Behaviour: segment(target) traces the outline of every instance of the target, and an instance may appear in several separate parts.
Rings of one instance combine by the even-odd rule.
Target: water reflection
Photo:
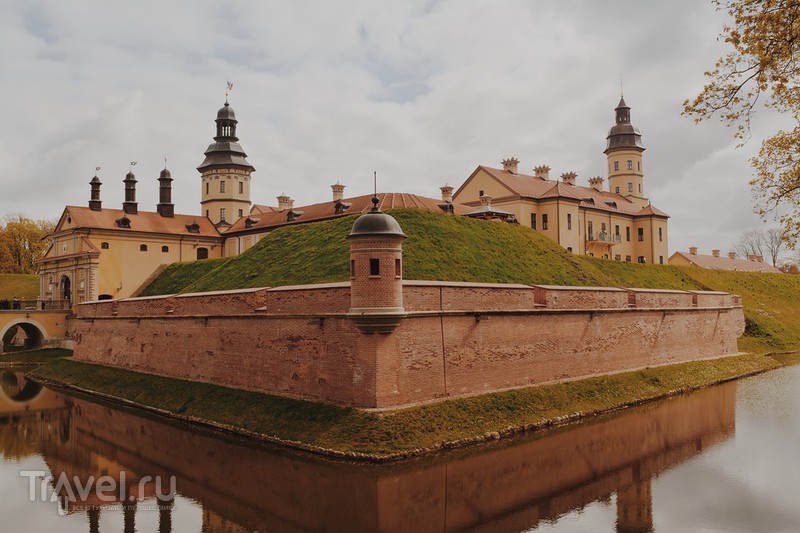
[[[534,528],[596,501],[616,504],[616,530],[624,533],[653,531],[652,477],[734,435],[736,387],[733,383],[541,435],[534,435],[427,459],[382,466],[327,461],[286,451],[253,446],[95,402],[42,389],[28,399],[19,400],[27,386],[20,373],[11,373],[15,379],[3,377],[0,399],[0,449],[6,458],[40,453],[53,476],[65,472],[78,488],[91,478],[110,476],[119,481],[123,474],[130,489],[118,510],[98,509],[105,502],[88,499],[84,505],[60,505],[85,517],[84,531],[99,531],[101,513],[121,513],[125,531],[135,531],[137,502],[158,501],[154,478],[175,476],[178,495],[196,501],[202,509],[202,531],[235,531],[517,531]],[[174,517],[170,499],[159,511],[159,532],[172,531]]]

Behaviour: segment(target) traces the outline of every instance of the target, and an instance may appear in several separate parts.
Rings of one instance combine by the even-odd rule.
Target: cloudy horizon
[[[56,3],[4,0],[0,34],[5,123],[0,139],[0,161],[6,174],[0,217],[18,213],[35,218],[58,218],[65,205],[87,205],[90,179],[99,165],[104,207],[119,208],[123,198],[122,180],[134,160],[140,209],[154,210],[157,199],[157,178],[165,159],[172,174],[176,213],[200,213],[200,176],[196,170],[213,135],[215,113],[224,101],[226,80],[235,83],[229,99],[239,121],[238,136],[255,171],[250,195],[253,203],[276,204],[275,197],[285,192],[300,205],[329,200],[331,184],[340,180],[348,197],[370,192],[372,172],[377,170],[380,190],[438,197],[441,184],[460,185],[479,164],[497,167],[505,157],[518,157],[521,173],[543,163],[552,167],[551,177],[575,170],[580,185],[595,175],[606,177],[605,138],[613,120],[622,80],[633,123],[643,132],[645,193],[658,208],[670,214],[669,253],[696,245],[707,254],[711,248],[730,249],[744,231],[766,227],[753,212],[750,159],[763,139],[786,121],[763,112],[755,121],[752,141],[737,150],[732,131],[714,121],[698,125],[680,114],[684,99],[696,96],[704,82],[703,74],[726,49],[716,39],[726,19],[711,3],[686,0],[667,3],[631,2],[428,1],[266,2],[121,3],[87,2]]]

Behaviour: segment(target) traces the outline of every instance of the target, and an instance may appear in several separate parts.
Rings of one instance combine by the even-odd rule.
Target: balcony
[[[592,233],[587,234],[587,241],[595,242],[608,243],[612,244],[621,242],[621,236],[617,234],[613,234],[605,232]]]

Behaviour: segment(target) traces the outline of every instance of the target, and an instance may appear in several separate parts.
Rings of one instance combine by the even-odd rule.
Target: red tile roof
[[[738,258],[732,259],[727,256],[716,257],[712,255],[693,254],[684,252],[675,252],[669,259],[668,263],[671,263],[676,256],[680,256],[689,261],[692,265],[700,268],[726,270],[746,272],[755,272],[782,273],[779,269],[765,262],[751,260]]]
[[[219,233],[210,220],[205,217],[197,215],[183,215],[177,214],[173,217],[163,217],[157,212],[140,212],[136,214],[126,214],[123,210],[115,209],[103,209],[99,211],[92,210],[87,207],[77,206],[67,206],[64,213],[70,216],[74,225],[79,228],[100,229],[112,229],[124,231],[132,231],[153,233],[199,235],[211,237],[220,237]],[[131,220],[130,230],[122,230],[115,221],[125,216]],[[199,233],[190,233],[186,226],[196,223],[199,227]]]
[[[304,206],[300,206],[280,211],[276,208],[258,205],[258,214],[253,209],[249,218],[252,222],[249,228],[246,224],[246,218],[238,220],[231,228],[226,231],[225,235],[238,232],[256,232],[281,226],[334,218],[355,214],[368,212],[372,207],[372,194],[342,199],[342,204],[352,204],[341,213],[336,213],[335,208],[336,202],[331,201]],[[406,193],[378,193],[380,201],[378,207],[382,210],[401,208],[412,208],[442,213],[445,211],[439,206],[444,204],[443,201]],[[454,215],[462,215],[474,209],[460,204],[453,203]],[[300,215],[290,222],[288,215],[290,211]]]
[[[581,207],[592,208],[637,216],[655,216],[670,217],[665,213],[652,206],[643,207],[639,204],[631,201],[619,194],[608,191],[600,191],[594,188],[568,184],[562,181],[547,180],[540,177],[521,174],[514,174],[506,170],[492,168],[480,165],[472,175],[481,169],[488,174],[509,190],[510,195],[537,199],[562,198],[579,199]]]

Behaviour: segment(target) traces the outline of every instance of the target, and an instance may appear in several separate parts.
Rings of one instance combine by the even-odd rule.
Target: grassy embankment
[[[742,296],[747,320],[747,330],[739,345],[743,351],[759,353],[800,349],[800,276],[706,270],[693,268],[623,263],[573,255],[542,235],[527,228],[405,209],[391,211],[409,237],[404,243],[404,275],[406,279],[598,286],[617,286],[733,292]],[[345,239],[356,217],[345,217],[339,219],[278,229],[267,236],[249,251],[237,257],[216,260],[174,264],[167,268],[141,295],[168,294],[251,287],[346,281],[348,271],[348,245]]]
[[[755,355],[682,364],[577,381],[458,399],[381,414],[287,399],[211,385],[176,380],[66,360],[54,361],[34,371],[36,377],[120,398],[179,417],[207,421],[228,428],[238,428],[266,439],[296,443],[309,448],[384,457],[425,449],[435,449],[531,427],[537,427],[652,399],[780,366],[776,360],[758,353],[800,349],[800,276],[723,272],[665,266],[629,264],[575,256],[528,228],[399,209],[393,213],[409,237],[404,244],[405,278],[457,281],[478,281],[721,290],[742,295],[746,309],[747,333],[739,346]],[[349,250],[345,238],[355,217],[346,218],[276,230],[248,252],[234,258],[172,265],[149,286],[144,294],[159,294],[346,280]]]
[[[0,355],[0,366],[9,366],[43,364],[53,360],[72,356],[72,350],[57,348],[44,349],[14,352]]]
[[[37,300],[39,292],[39,277],[35,274],[0,274],[0,300],[11,300],[15,297],[19,297],[25,300]]]

